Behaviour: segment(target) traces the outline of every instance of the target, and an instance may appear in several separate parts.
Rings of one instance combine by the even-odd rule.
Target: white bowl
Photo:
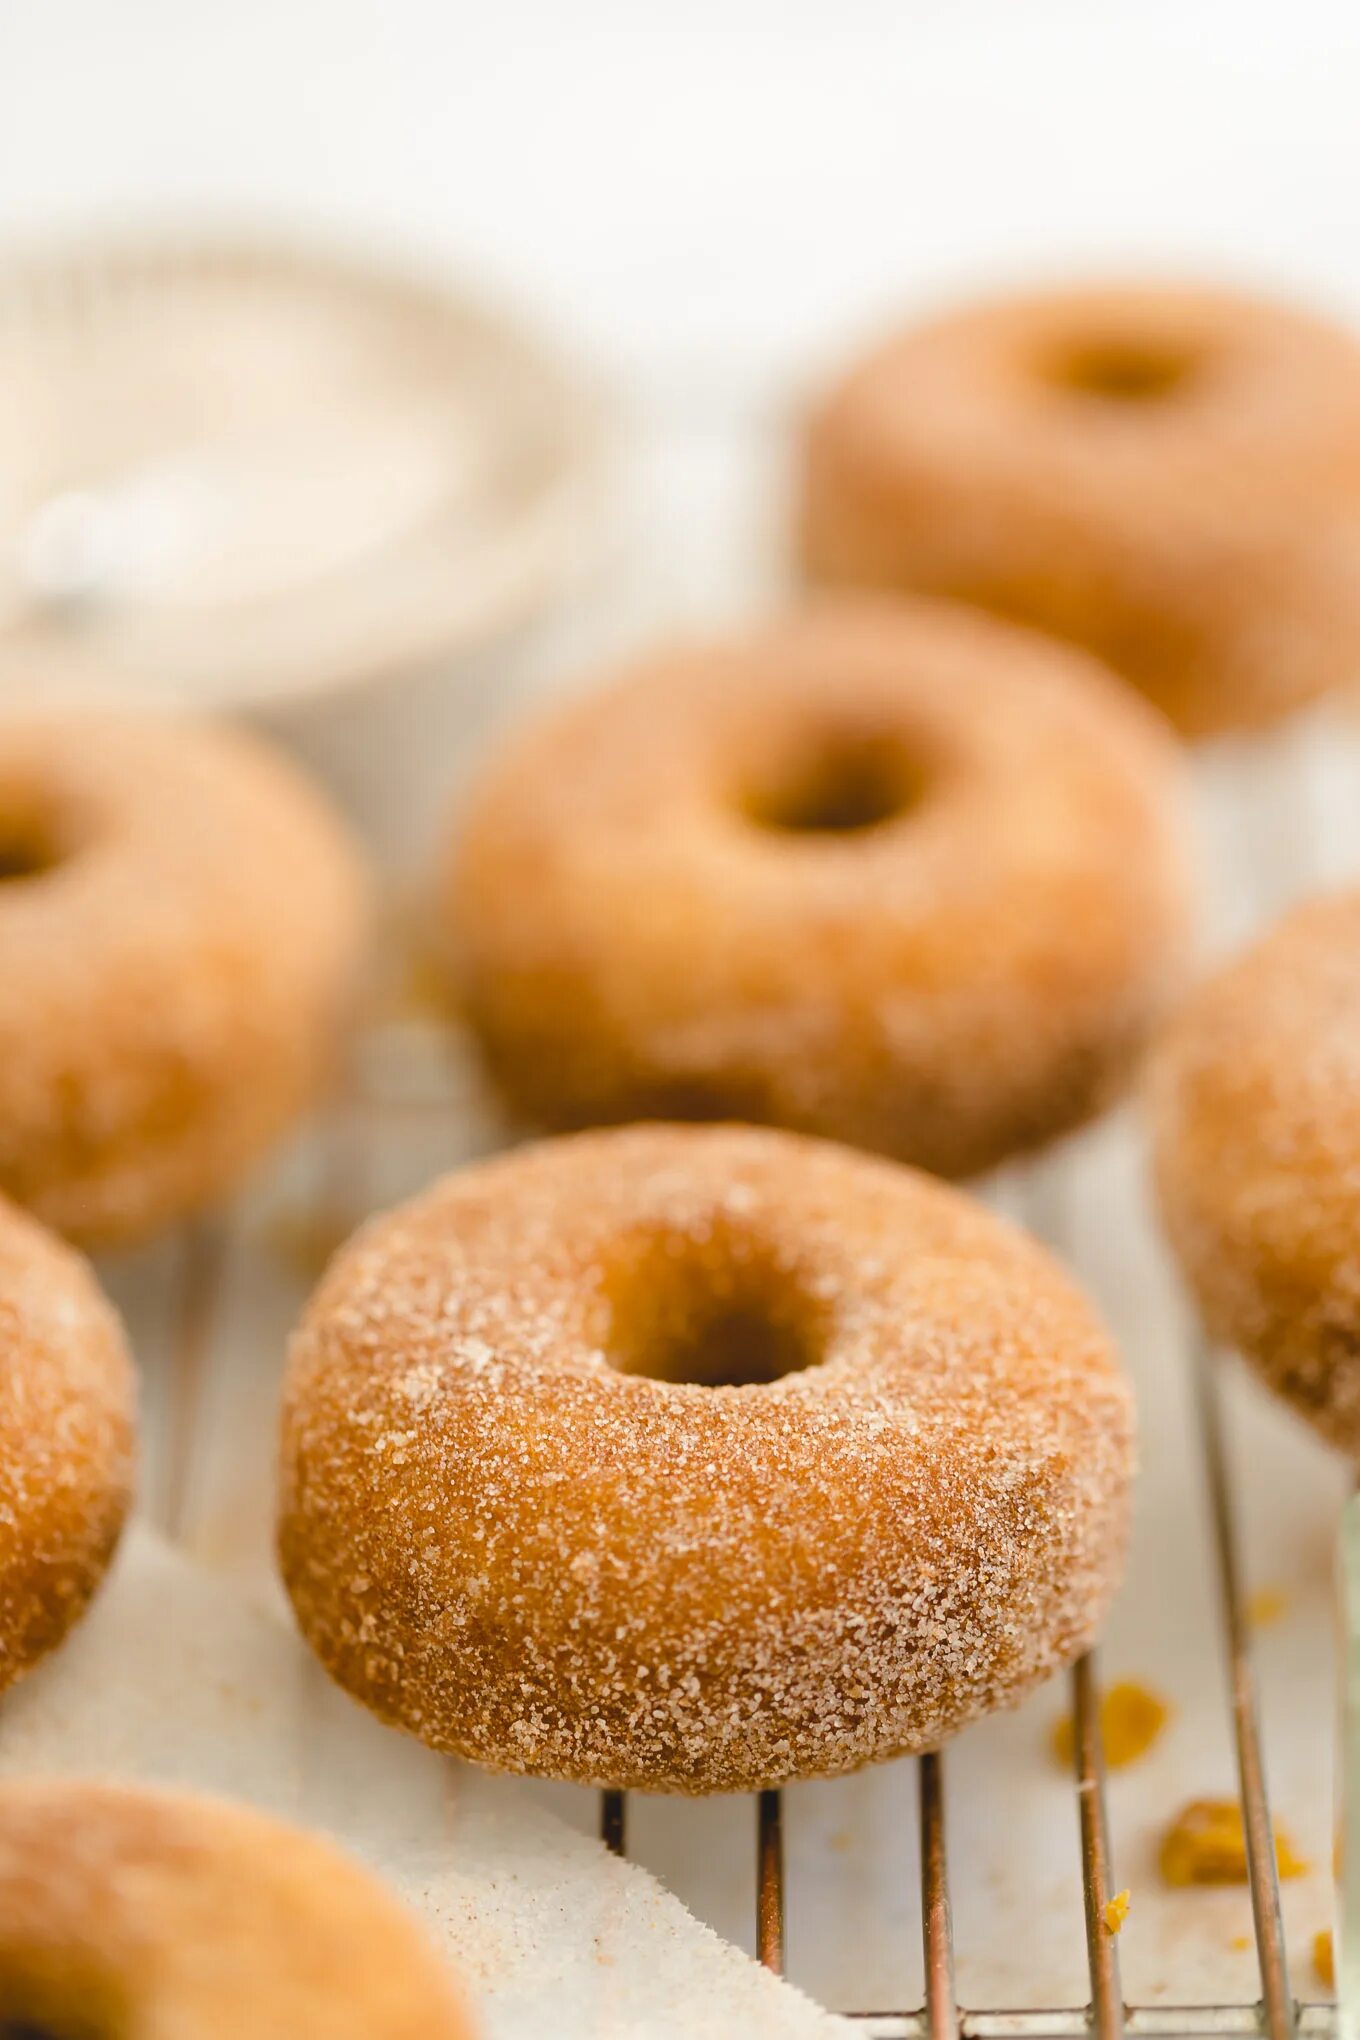
[[[282,243],[125,239],[16,258],[0,267],[0,702],[56,702],[252,713],[311,756],[376,823],[409,821],[441,759],[512,669],[511,642],[580,576],[599,536],[607,439],[599,395],[538,335],[448,286],[370,263]]]

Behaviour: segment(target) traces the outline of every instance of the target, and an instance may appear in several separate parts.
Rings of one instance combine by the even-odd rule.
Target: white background
[[[233,0],[0,0],[0,231],[26,234],[76,219],[284,218],[429,252],[547,308],[608,363],[648,382],[755,394],[887,308],[1001,275],[1095,264],[1192,267],[1290,282],[1360,307],[1360,11],[1346,0],[898,0],[699,0],[669,9],[638,0]]]

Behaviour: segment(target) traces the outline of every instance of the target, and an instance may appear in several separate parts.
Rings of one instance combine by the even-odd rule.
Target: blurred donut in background
[[[1360,672],[1360,345],[1348,332],[1292,307],[1221,289],[1126,285],[995,298],[899,333],[851,369],[815,406],[804,431],[797,541],[811,582],[910,590],[960,599],[1086,647],[1146,694],[1189,737],[1272,722]]]
[[[548,715],[512,742],[475,791],[440,869],[438,912],[448,971],[502,1089],[528,1118],[556,1128],[640,1118],[741,1119],[821,1134],[953,1177],[974,1174],[1088,1119],[1118,1092],[1179,981],[1194,898],[1181,759],[1163,722],[1084,655],[952,605],[863,598],[823,602],[742,637],[659,652],[601,690]]]
[[[381,1884],[326,1841],[239,1805],[180,1792],[64,1779],[38,1779],[0,1784],[0,2032],[17,2036],[165,2035],[167,2040],[218,2040],[244,2033],[256,2040],[298,2040],[309,2033],[333,2040],[469,2040],[472,2029],[446,1970],[403,1909]]]
[[[1324,1437],[1356,1459],[1360,1454],[1360,895],[1352,889],[1306,901],[1198,988],[1150,1060],[1151,1115],[1155,1174],[1166,1232],[1211,1336],[1234,1348]]]
[[[295,768],[256,739],[221,726],[57,712],[0,719],[0,1190],[66,1236],[94,1246],[136,1240],[226,1196],[312,1099],[331,1067],[364,957],[368,888],[360,853],[336,813]]]

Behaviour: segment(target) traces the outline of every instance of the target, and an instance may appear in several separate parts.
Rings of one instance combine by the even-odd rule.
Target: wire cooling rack
[[[270,1435],[283,1342],[314,1269],[283,1269],[277,1224],[281,1212],[318,1250],[357,1219],[501,1138],[475,1086],[427,1018],[382,1024],[363,1045],[345,1097],[257,1200],[108,1272],[131,1322],[146,1376],[146,1513],[208,1561],[256,1571],[267,1563],[273,1475],[258,1441]],[[1206,1532],[1220,1683],[1211,1703],[1230,1735],[1246,1849],[1254,1971],[1250,1987],[1209,2000],[1198,1986],[1177,1996],[1179,1950],[1169,1946],[1157,1988],[1125,1991],[1120,1941],[1104,1924],[1126,1838],[1111,1822],[1099,1731],[1100,1673],[1092,1655],[1068,1674],[1074,1757],[1064,1812],[1057,1786],[1053,1815],[1069,1837],[1085,1927],[1086,2003],[1074,1996],[1049,2010],[1018,1990],[1011,2006],[958,1990],[951,1899],[951,1831],[955,1898],[972,1867],[959,1842],[976,1745],[914,1759],[917,1836],[902,1843],[902,1888],[919,1886],[920,1995],[882,2010],[850,2010],[868,2040],[1110,2040],[1178,2040],[1260,2034],[1268,2040],[1327,2040],[1341,2028],[1335,2006],[1308,1997],[1308,1961],[1297,1921],[1287,1944],[1270,1804],[1260,1701],[1261,1647],[1241,1545],[1261,1507],[1260,1482],[1233,1447],[1239,1371],[1189,1336],[1174,1358],[1183,1387],[1196,1518]],[[1245,845],[1276,890],[1254,877],[1241,888],[1252,912],[1227,913],[1228,940],[1318,878],[1334,875],[1304,842],[1317,769],[1333,771],[1326,743],[1311,739],[1273,776],[1243,790],[1239,773],[1227,808],[1231,825],[1218,847],[1238,871]],[[799,1854],[790,1850],[789,1794],[768,1790],[751,1801],[749,1843],[755,1857],[753,1951],[770,1969],[805,1983],[798,1921]],[[639,1811],[624,1793],[601,1793],[592,1816],[608,1849],[629,1854]],[[1041,1192],[1008,1200],[1061,1252],[1068,1248],[1064,1221],[1046,1217]],[[1258,1397],[1271,1477],[1288,1419]],[[702,1915],[703,1892],[679,1892]],[[1287,878],[1277,846],[1292,843]],[[1298,1463],[1280,1476],[1299,1485]],[[1198,1895],[1183,1893],[1188,1918]],[[1319,1774],[1331,1753],[1316,1751]]]
[[[962,2008],[956,1989],[949,1864],[948,1753],[917,1758],[920,1921],[925,2003],[904,2009],[851,2013],[871,2040],[1071,2040],[1088,2032],[1103,2040],[1129,2034],[1148,2040],[1262,2034],[1266,2040],[1322,2040],[1337,2029],[1333,2005],[1295,2001],[1286,1947],[1258,1710],[1252,1643],[1237,1543],[1242,1495],[1236,1491],[1224,1438],[1219,1357],[1199,1345],[1194,1361],[1198,1441],[1218,1592],[1222,1652],[1246,1847],[1260,1996],[1214,2005],[1124,2002],[1117,1938],[1104,1925],[1103,1911],[1113,1894],[1113,1848],[1099,1732],[1099,1677],[1095,1655],[1084,1657],[1069,1674],[1073,1734],[1072,1807],[1085,1927],[1089,2004],[1053,2009]],[[194,1523],[196,1482],[225,1443],[214,1435],[222,1416],[213,1410],[214,1377],[221,1374],[222,1321],[246,1262],[273,1252],[271,1219],[236,1228],[232,1220],[197,1228],[141,1272],[133,1315],[160,1312],[165,1328],[147,1397],[153,1433],[151,1514],[180,1538]],[[367,1092],[328,1126],[305,1199],[288,1192],[290,1223],[304,1218],[318,1246],[370,1203],[383,1139],[408,1137],[414,1121],[427,1144],[449,1102]],[[754,1947],[760,1961],[779,1974],[786,1966],[786,1865],[784,1795],[773,1789],[754,1796],[751,1809],[756,1869]],[[598,1831],[609,1850],[628,1852],[629,1795],[608,1790],[599,1795]],[[380,1056],[390,1075],[394,1057]]]
[[[1117,1939],[1106,1927],[1103,1913],[1112,1896],[1110,1835],[1099,1724],[1099,1687],[1095,1652],[1082,1657],[1070,1672],[1074,1752],[1074,1782],[1090,1994],[1088,2007],[1053,2010],[962,2010],[956,1996],[948,1865],[945,1758],[941,1751],[919,1757],[919,1846],[922,1943],[926,1992],[924,2007],[911,2011],[854,2014],[874,2040],[1058,2040],[1090,2033],[1103,2040],[1130,2034],[1156,2040],[1177,2036],[1266,2035],[1268,2040],[1319,2040],[1337,2027],[1335,2005],[1296,2003],[1291,1990],[1251,1654],[1236,1547],[1234,1502],[1222,1432],[1213,1353],[1200,1344],[1196,1368],[1203,1457],[1222,1607],[1222,1626],[1261,1996],[1256,2001],[1210,2006],[1126,2006],[1121,1992]],[[756,1944],[759,1960],[778,1974],[784,1967],[785,1887],[781,1792],[767,1789],[755,1796]],[[618,1854],[626,1850],[627,1794],[609,1790],[601,1793],[600,1830],[605,1845]]]

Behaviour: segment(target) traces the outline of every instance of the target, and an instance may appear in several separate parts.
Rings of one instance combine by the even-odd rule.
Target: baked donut
[[[1351,685],[1360,666],[1360,345],[1346,332],[1290,307],[1227,290],[1129,285],[1065,290],[982,303],[897,335],[853,369],[815,408],[803,438],[800,525],[802,563],[814,582],[914,590],[962,599],[1089,648],[1155,701],[1187,736],[1269,722],[1337,685]]]
[[[1119,1089],[1179,975],[1190,912],[1180,759],[1156,717],[1081,656],[959,608],[866,599],[817,605],[744,639],[657,655],[608,689],[556,712],[514,745],[486,778],[444,861],[438,899],[448,970],[501,1088],[527,1118],[552,1129],[632,1119],[737,1118],[829,1136],[955,1177],[980,1171],[1087,1119]]]
[[[0,1198],[0,1693],[64,1638],[99,1586],[118,1539],[130,1499],[133,1472],[135,1395],[132,1369],[118,1319],[82,1258]]]
[[[1319,897],[1298,909],[1201,988],[1174,1022],[1150,1065],[1150,1097],[1155,1176],[1168,1235],[1212,1336],[1235,1348],[1331,1442],[1360,1458],[1360,891]]]
[[[763,1787],[933,1747],[984,1711],[1011,1703],[1089,1643],[1121,1570],[1131,1474],[1132,1404],[1103,1328],[1045,1251],[962,1195],[914,1172],[806,1138],[759,1129],[645,1126],[577,1136],[522,1149],[453,1175],[362,1231],[332,1265],[295,1336],[285,1385],[279,1553],[301,1630],[335,1680],[377,1713],[434,1745],[499,1769],[598,1784],[687,1793]]]
[[[166,2040],[292,2040],[323,2033],[327,2040],[469,2040],[470,2027],[446,1971],[410,1918],[377,1881],[321,1839],[227,1802],[172,1792],[63,1780],[34,1780],[0,1784],[0,2032],[25,2040],[93,2040],[102,2035],[154,2035]]]
[[[353,992],[365,925],[365,882],[348,832],[299,773],[253,738],[220,727],[58,713],[0,718],[0,1190],[70,1237],[99,1246],[138,1238],[224,1196],[308,1101],[331,1060],[336,1027]]]

